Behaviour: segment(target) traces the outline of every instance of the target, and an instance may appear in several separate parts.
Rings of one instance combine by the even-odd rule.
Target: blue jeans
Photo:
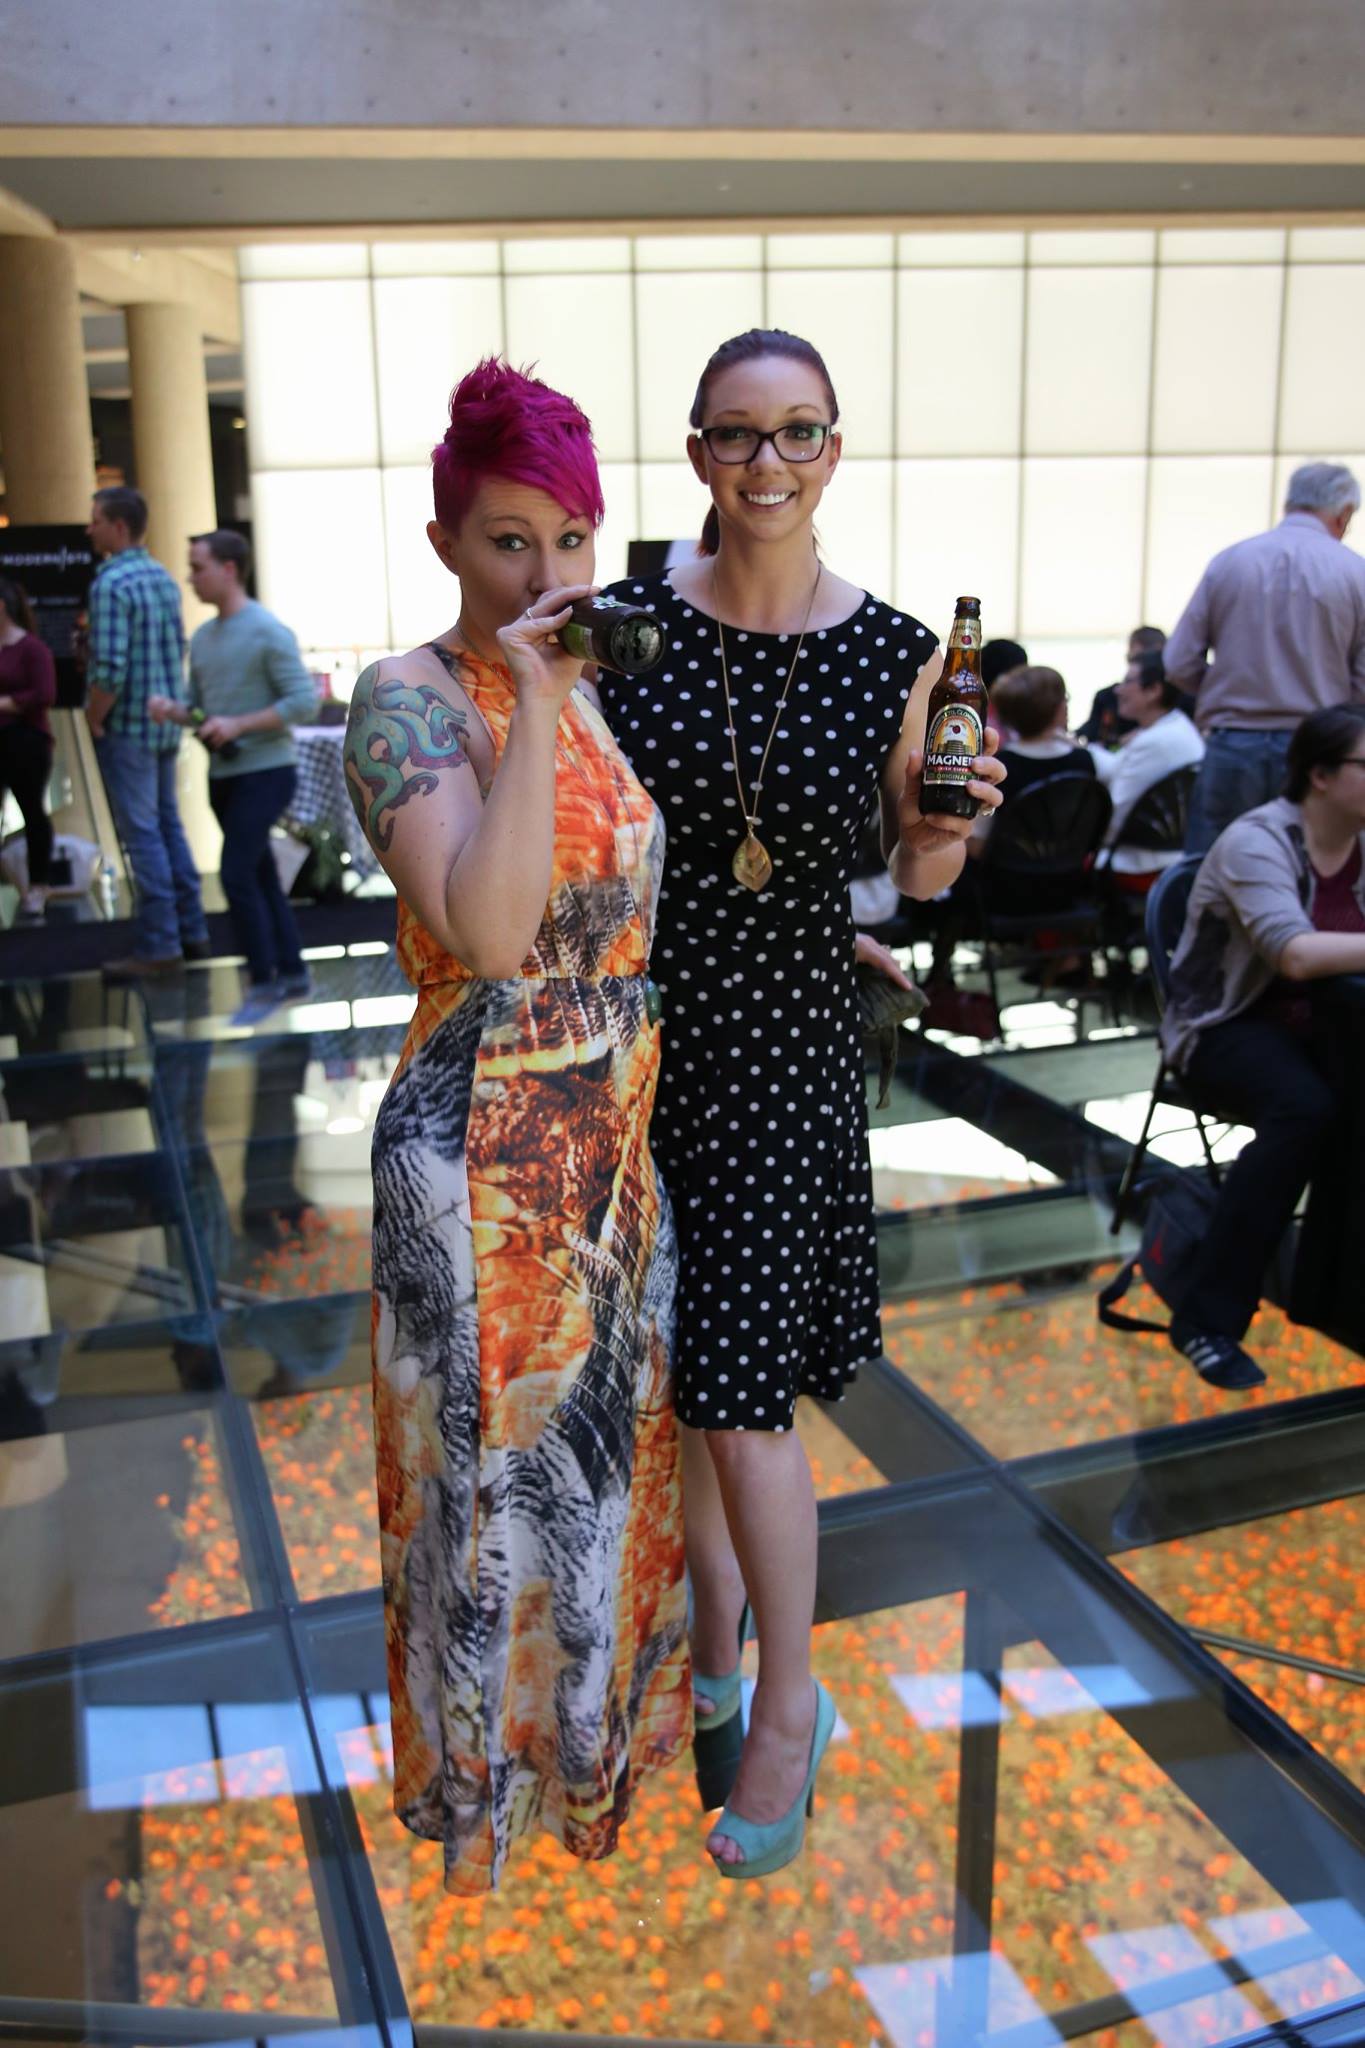
[[[1262,730],[1215,728],[1206,735],[1206,750],[1192,797],[1184,842],[1186,853],[1205,855],[1224,829],[1242,815],[1282,794],[1291,729]]]
[[[181,953],[183,944],[204,944],[208,937],[197,869],[179,816],[176,797],[177,751],[154,752],[119,732],[109,732],[94,744],[116,826],[136,887],[133,952],[139,958],[170,958]]]
[[[291,800],[296,780],[295,767],[288,765],[209,779],[210,802],[224,833],[220,873],[237,944],[247,959],[249,981],[255,986],[267,985],[278,976],[295,976],[303,973],[299,937],[293,915],[280,884],[270,844],[270,829]]]

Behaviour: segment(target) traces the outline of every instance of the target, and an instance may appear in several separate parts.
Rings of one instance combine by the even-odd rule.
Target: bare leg
[[[745,1598],[745,1587],[728,1528],[722,1496],[705,1434],[680,1424],[683,1453],[686,1561],[693,1594],[691,1647],[696,1669],[718,1678],[731,1671],[736,1663],[739,1618]],[[710,1710],[698,1695],[694,1701],[698,1721],[705,1721]]]
[[[731,1806],[747,1819],[760,1824],[778,1820],[795,1802],[808,1766],[815,1702],[810,1666],[810,1642],[816,1579],[817,1517],[809,1464],[798,1434],[791,1432],[708,1432],[707,1438],[731,1538],[756,1616],[760,1646],[760,1673]],[[718,1831],[709,1838],[708,1849],[726,1863],[742,1861],[737,1844]]]

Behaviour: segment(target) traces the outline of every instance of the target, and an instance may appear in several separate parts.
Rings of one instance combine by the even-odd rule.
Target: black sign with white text
[[[0,574],[20,583],[29,599],[37,633],[50,648],[56,661],[58,706],[77,708],[84,702],[85,643],[89,589],[98,563],[83,525],[0,526]]]

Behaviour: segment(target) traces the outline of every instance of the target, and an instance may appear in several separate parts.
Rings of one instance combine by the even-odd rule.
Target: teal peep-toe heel
[[[696,1718],[694,1726],[694,1755],[698,1795],[704,1812],[723,1805],[733,1787],[743,1743],[741,1661],[729,1672],[718,1677],[692,1670],[693,1694],[711,1705],[711,1713]],[[747,1601],[741,1613],[738,1631],[738,1644],[742,1660],[743,1645],[752,1636],[752,1614]]]
[[[813,1811],[815,1780],[835,1725],[836,1709],[827,1689],[816,1681],[817,1700],[808,1768],[804,1785],[792,1807],[779,1820],[765,1824],[750,1822],[726,1805],[713,1831],[734,1841],[742,1851],[743,1860],[732,1863],[712,1857],[719,1875],[727,1879],[769,1876],[795,1859],[803,1847],[806,1820]]]

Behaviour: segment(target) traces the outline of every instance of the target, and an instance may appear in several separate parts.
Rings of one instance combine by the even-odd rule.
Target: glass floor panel
[[[1365,1789],[1365,1681],[1357,1674],[1346,1680],[1222,1649],[1216,1652],[1229,1669],[1360,1789]]]
[[[122,1419],[77,1419],[59,1428],[62,1408],[79,1409],[80,1403],[44,1404],[42,1386],[32,1379],[6,1382],[0,1441],[0,1558],[4,1559],[6,1592],[0,1607],[0,1661],[240,1613],[251,1606],[217,1416],[214,1410],[180,1401],[121,1400]]]
[[[3,2009],[40,2000],[51,2026],[64,2006],[78,2030],[100,2021],[81,2012],[87,2001],[118,2010],[148,2009],[141,2038],[196,2038],[158,2033],[155,2012],[238,2014],[264,2029],[274,2014],[336,2022],[348,1973],[337,1966],[330,1831],[321,1809],[316,1768],[282,1640],[273,1628],[239,1632],[230,1646],[47,1668],[0,1688],[0,1712],[31,1741],[43,1735],[41,1755],[19,1758],[11,1744],[0,1771],[7,1871],[24,1879],[7,1887]]]
[[[585,1867],[545,1837],[521,1843],[502,1892],[474,1900],[443,1893],[438,1847],[412,1838],[391,1813],[391,1751],[382,1689],[322,1692],[329,1777],[352,1799],[411,2010],[430,2025],[696,2040],[1026,2042],[1123,2039],[1111,2029],[1142,2014],[1133,2042],[1221,2043],[1358,1992],[1365,1923],[1344,1901],[1300,1914],[1173,1783],[1105,1706],[1133,1708],[1143,1686],[1116,1665],[1070,1674],[1034,1642],[1015,1645],[997,1675],[964,1665],[965,1603],[955,1594],[828,1625],[816,1634],[815,1667],[835,1694],[839,1717],[799,1877],[715,1888],[699,1848],[705,1827],[683,1765],[646,1781],[614,1858]],[[984,1772],[977,1799],[995,1787],[991,1942],[963,1963],[964,1869],[959,1830],[965,1778]]]
[[[1358,1355],[1263,1308],[1251,1337],[1271,1380],[1250,1397],[1209,1390],[1161,1338],[1101,1333],[1093,1294],[1138,1234],[1109,1235],[1112,1194],[1156,1064],[1149,1008],[1054,1002],[1007,976],[1003,1045],[907,1031],[886,1110],[870,1109],[886,1351],[838,1407],[799,1410],[822,1513],[816,1657],[841,1712],[804,1858],[770,1882],[716,1883],[687,1764],[643,1783],[615,1859],[580,1867],[544,1836],[523,1840],[502,1892],[474,1902],[441,1891],[438,1856],[392,1818],[369,1397],[369,1135],[413,1005],[387,947],[323,948],[311,962],[315,992],[248,1033],[232,1025],[241,968],[223,960],[147,992],[106,991],[94,975],[0,988],[0,1775],[4,1863],[25,1873],[0,1938],[0,2030],[20,2042],[261,2040],[297,2028],[379,2047],[464,2048],[484,2037],[540,2044],[592,2038],[946,2048],[1140,2048],[1359,2042],[1347,2008],[1365,2000],[1365,1718],[1357,1496],[1365,1452],[1365,1373]],[[1177,1124],[1156,1149],[1183,1158]]]
[[[1011,1287],[966,1292],[955,1310],[942,1303],[891,1302],[882,1308],[886,1354],[906,1378],[1002,1459],[1022,1458],[1149,1429],[1186,1423],[1360,1385],[1365,1379],[1360,1357],[1316,1333],[1292,1324],[1274,1306],[1262,1305],[1247,1337],[1248,1351],[1262,1359],[1269,1377],[1266,1386],[1233,1394],[1207,1385],[1164,1337],[1109,1331],[1096,1321],[1095,1292],[1108,1271],[1101,1269],[1084,1289],[1064,1289],[1031,1301]],[[1143,1284],[1125,1298],[1125,1313],[1164,1322],[1169,1312]]]

